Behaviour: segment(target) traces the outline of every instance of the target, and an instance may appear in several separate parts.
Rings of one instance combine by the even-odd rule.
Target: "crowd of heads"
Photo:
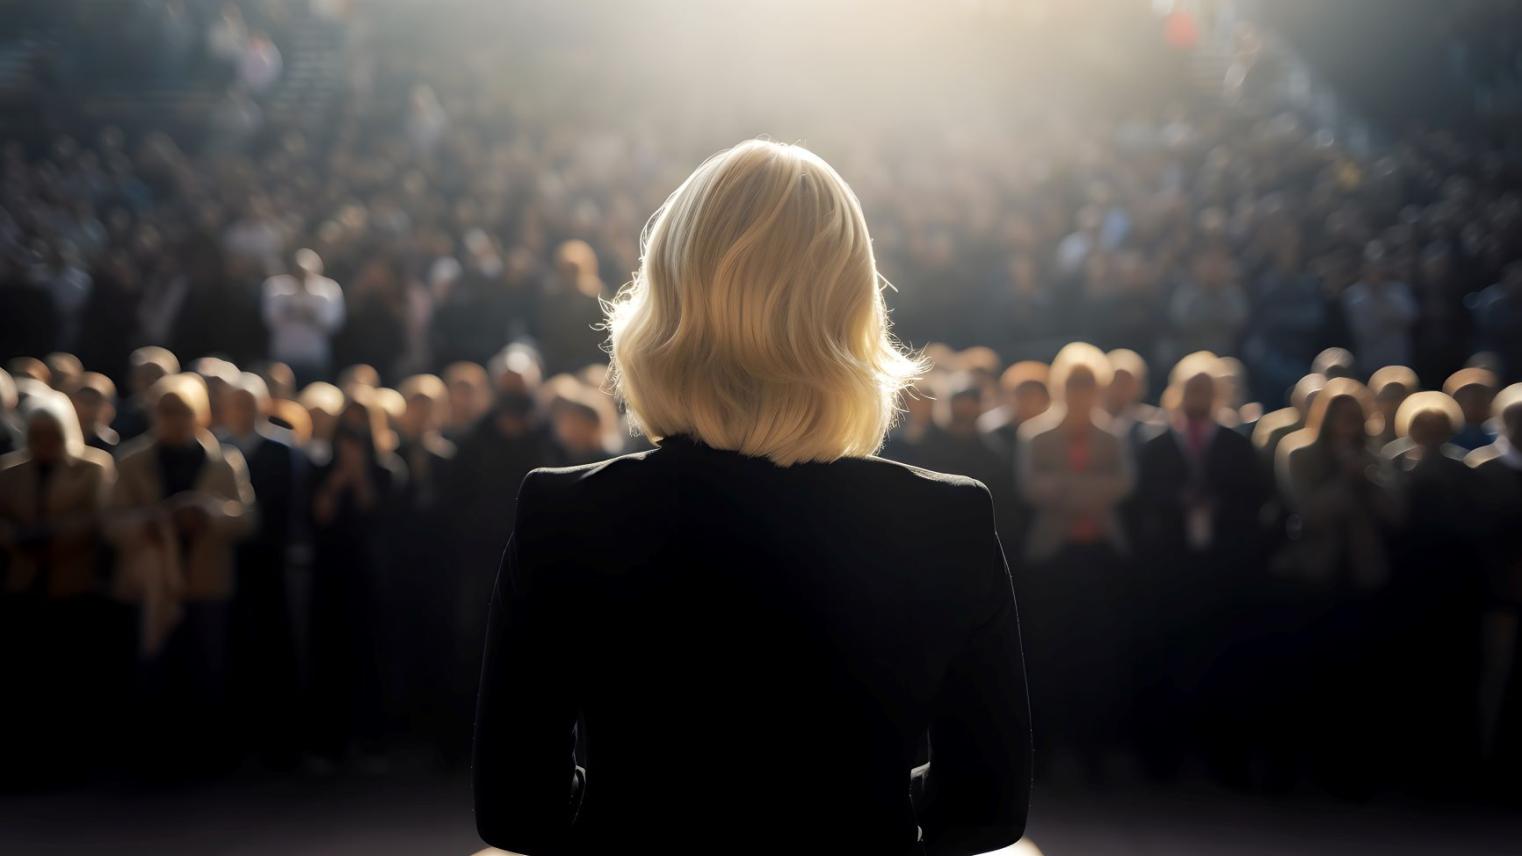
[[[965,8],[925,26],[1006,75],[965,77],[962,64],[884,70],[915,110],[861,96],[857,116],[801,70],[749,91],[678,62],[608,75],[607,56],[639,55],[649,27],[609,3],[595,20],[568,20],[512,2],[494,10],[268,2],[217,6],[163,2],[131,30],[137,44],[189,38],[179,71],[222,62],[209,114],[112,118],[50,102],[0,160],[0,439],[12,479],[1,484],[10,591],[59,600],[91,592],[152,618],[96,623],[95,650],[141,650],[156,665],[147,699],[190,685],[219,698],[276,683],[285,697],[316,691],[321,731],[270,741],[335,759],[347,740],[373,751],[405,712],[436,708],[441,752],[463,736],[486,596],[523,473],[533,466],[587,462],[645,447],[609,392],[606,303],[638,268],[645,220],[706,154],[762,130],[799,134],[849,182],[864,208],[896,335],[924,351],[932,370],[906,393],[883,455],[983,479],[995,493],[1006,552],[1021,567],[1083,566],[1089,586],[1019,592],[1039,615],[1092,606],[1090,622],[1033,630],[1033,681],[1062,667],[1065,632],[1105,641],[1078,662],[1136,678],[1128,704],[1168,684],[1192,699],[1191,717],[1224,728],[1245,707],[1270,705],[1230,682],[1177,678],[1172,662],[1205,658],[1215,674],[1274,663],[1283,699],[1305,700],[1352,671],[1389,671],[1368,658],[1293,674],[1331,647],[1370,654],[1355,632],[1405,653],[1416,624],[1345,606],[1394,591],[1405,619],[1420,538],[1454,547],[1422,522],[1446,490],[1472,498],[1470,522],[1506,519],[1522,409],[1522,164],[1504,145],[1436,130],[1404,134],[1373,151],[1358,150],[1269,99],[1231,106],[1191,88],[1189,62],[1139,4],[1029,4],[1042,14]],[[1483,528],[1466,557],[1484,580],[1442,592],[1456,606],[1442,630],[1485,628],[1489,645],[1448,652],[1466,664],[1448,697],[1475,697],[1473,744],[1452,757],[1501,757],[1510,688],[1493,629],[1516,593],[1516,545]],[[1116,662],[1125,641],[1092,622],[1121,608],[1095,568],[1145,582],[1163,569],[1205,563],[1252,581],[1212,592],[1210,615],[1257,615],[1230,634],[1214,621],[1181,652],[1158,640],[1198,617],[1140,598],[1167,621],[1137,629],[1152,660]],[[66,464],[89,472],[66,528],[37,520],[35,475]],[[423,662],[453,664],[442,679],[389,641],[380,615],[434,641]],[[1077,748],[1113,745],[1115,736],[1091,722],[1056,732]],[[231,639],[227,662],[196,659],[208,639]],[[1192,747],[1216,761],[1276,747]],[[74,22],[81,37],[113,42],[99,17]],[[69,78],[85,93],[100,70],[83,65]],[[1337,621],[1290,607],[1334,603]],[[294,80],[325,74],[335,96]],[[292,575],[274,594],[253,580]],[[1137,746],[1170,746],[1154,728]],[[884,21],[916,5],[887,3]],[[720,38],[711,50],[751,50]]]

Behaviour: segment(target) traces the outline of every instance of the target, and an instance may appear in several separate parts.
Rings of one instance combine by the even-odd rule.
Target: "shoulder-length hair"
[[[338,417],[329,428],[329,435],[326,439],[335,446],[339,435],[353,436],[366,446],[372,460],[377,460],[395,451],[397,444],[397,437],[391,427],[385,407],[380,402],[376,390],[361,386],[353,389],[338,413]]]
[[[1348,401],[1357,406],[1365,426],[1365,432],[1371,436],[1379,434],[1383,426],[1368,389],[1361,383],[1351,378],[1331,378],[1315,397],[1310,407],[1305,426],[1306,435],[1314,442],[1323,444],[1330,421],[1328,417],[1332,408]]]
[[[1464,426],[1465,422],[1463,412],[1457,401],[1447,393],[1435,391],[1420,391],[1413,393],[1402,402],[1395,415],[1393,428],[1396,436],[1402,438],[1408,437],[1412,426],[1419,417],[1428,414],[1436,414],[1446,419],[1449,427],[1448,432],[1450,436]]]
[[[612,387],[628,407],[631,424],[656,442],[675,433],[689,433],[709,445],[769,459],[780,466],[874,454],[897,419],[899,393],[929,369],[923,355],[906,352],[893,336],[866,223],[857,198],[843,179],[818,156],[799,146],[752,139],[710,157],[676,189],[645,226],[639,270],[611,301],[602,301],[610,343]]]
[[[148,399],[151,407],[155,409],[162,398],[171,397],[178,400],[193,413],[196,426],[201,430],[207,430],[211,427],[212,419],[208,389],[205,381],[200,375],[188,372],[182,372],[168,375],[155,382],[148,392]]]
[[[33,422],[39,420],[53,421],[62,436],[66,455],[70,458],[82,457],[86,445],[80,423],[73,403],[64,393],[49,389],[40,389],[29,394],[19,407],[23,429],[23,441],[28,436]]]

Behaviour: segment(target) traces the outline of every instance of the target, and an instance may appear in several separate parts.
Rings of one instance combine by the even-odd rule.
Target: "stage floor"
[[[186,788],[137,791],[108,786],[25,796],[0,795],[0,854],[80,854],[111,853],[212,856],[279,854],[283,856],[467,856],[481,849],[471,821],[468,777],[393,773],[382,777],[341,776],[327,779],[250,779]],[[1384,856],[1501,856],[1522,853],[1522,818],[1500,812],[1468,809],[1445,811],[1386,803],[1358,806],[1305,797],[1263,802],[1214,792],[1038,793],[1028,835],[1046,856],[1307,856],[1311,854],[1380,854]]]

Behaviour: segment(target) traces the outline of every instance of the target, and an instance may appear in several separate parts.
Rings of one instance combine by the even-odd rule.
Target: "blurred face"
[[[91,389],[80,389],[71,397],[82,427],[88,428],[100,425],[109,421],[108,405],[104,398]]]
[[[167,394],[160,397],[154,409],[154,435],[158,441],[170,445],[184,445],[194,441],[197,425],[194,411],[176,395]]]
[[[406,400],[406,407],[400,423],[401,432],[409,438],[421,436],[432,427],[434,419],[434,404],[432,399],[425,395],[413,395]]]
[[[589,418],[584,414],[569,409],[565,409],[557,413],[555,419],[555,432],[563,445],[572,449],[592,449],[601,445],[600,429],[596,421]]]
[[[522,372],[511,369],[507,369],[498,374],[494,380],[494,386],[498,394],[515,393],[529,393],[529,384],[528,379]]]
[[[258,416],[258,407],[254,395],[245,390],[235,389],[228,392],[223,402],[223,416],[225,424],[233,434],[241,436],[252,434],[255,430]]]
[[[1206,419],[1211,416],[1216,398],[1215,380],[1207,374],[1199,374],[1189,379],[1183,387],[1180,408],[1188,419]]]
[[[450,419],[453,424],[466,424],[480,415],[479,402],[479,396],[474,386],[468,383],[458,381],[450,384],[449,391]]]
[[[953,397],[950,403],[950,416],[953,423],[960,424],[966,424],[975,423],[982,411],[980,396],[976,394],[961,394]]]
[[[28,426],[27,437],[27,447],[31,458],[40,463],[49,464],[59,462],[65,455],[65,441],[63,431],[56,421],[49,417],[39,417],[32,418]]]
[[[1454,430],[1447,417],[1437,412],[1424,412],[1414,418],[1409,427],[1409,438],[1418,445],[1430,449],[1440,446],[1452,437]]]
[[[1326,430],[1330,438],[1339,445],[1355,445],[1363,441],[1364,423],[1364,415],[1361,408],[1355,400],[1349,397],[1341,397],[1332,403],[1326,416],[1327,422]]]
[[[1099,393],[1096,379],[1091,371],[1084,367],[1077,367],[1071,371],[1065,385],[1065,403],[1070,413],[1086,414],[1092,411],[1096,405]]]
[[[1032,381],[1020,385],[1015,392],[1015,405],[1016,415],[1019,421],[1024,421],[1044,413],[1050,407],[1050,396],[1045,385],[1041,383]]]
[[[1140,379],[1128,371],[1120,370],[1115,372],[1105,395],[1107,407],[1112,413],[1118,413],[1135,403],[1140,398],[1141,392]]]
[[[348,406],[342,412],[340,418],[340,425],[345,429],[352,432],[361,434],[368,433],[370,428],[369,414],[362,406]]]
[[[1472,424],[1483,424],[1488,418],[1495,395],[1495,391],[1483,385],[1477,384],[1472,384],[1456,391],[1454,398],[1458,403],[1464,414],[1466,422]]]

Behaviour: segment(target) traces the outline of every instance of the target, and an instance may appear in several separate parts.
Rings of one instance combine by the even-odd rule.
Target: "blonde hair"
[[[63,439],[66,455],[71,458],[80,458],[84,453],[85,443],[81,426],[74,406],[66,394],[52,389],[40,389],[27,396],[20,406],[21,421],[24,427],[23,441],[29,432],[32,423],[40,418],[55,422]]]
[[[1055,400],[1063,401],[1066,397],[1066,387],[1070,376],[1076,370],[1086,370],[1091,374],[1098,389],[1103,391],[1109,384],[1112,377],[1112,367],[1108,356],[1094,345],[1083,342],[1072,342],[1060,349],[1050,365],[1048,384],[1050,393]]]
[[[1046,388],[1048,380],[1049,368],[1046,364],[1036,361],[1021,361],[1012,365],[1004,371],[1000,378],[1000,385],[1007,391],[1014,391],[1026,384],[1034,383]]]
[[[337,387],[327,382],[318,381],[308,384],[298,395],[297,401],[308,411],[318,410],[330,416],[336,416],[341,412],[346,400],[345,393]]]
[[[294,400],[286,399],[274,399],[271,405],[271,415],[272,419],[285,425],[291,432],[298,447],[304,447],[312,438],[313,430],[312,419],[306,408]]]
[[[1522,405],[1522,383],[1514,383],[1502,389],[1492,401],[1492,412],[1493,418],[1504,420],[1506,412],[1511,408]]]
[[[1481,386],[1494,391],[1500,386],[1496,374],[1488,369],[1470,367],[1459,370],[1451,375],[1444,383],[1443,391],[1450,396],[1456,396],[1461,390],[1473,386]]]
[[[398,390],[388,387],[379,387],[371,390],[374,404],[380,407],[393,424],[401,419],[406,409],[406,398]]]
[[[1181,358],[1170,371],[1168,385],[1181,387],[1191,379],[1201,374],[1208,374],[1215,380],[1219,380],[1223,372],[1222,358],[1207,349],[1190,353]]]
[[[1378,398],[1385,397],[1386,390],[1393,386],[1401,387],[1405,396],[1420,390],[1420,382],[1414,370],[1404,365],[1389,365],[1376,370],[1371,376],[1368,386],[1373,394]]]
[[[1419,416],[1431,413],[1442,415],[1448,420],[1450,433],[1455,432],[1465,424],[1463,412],[1456,400],[1447,393],[1435,391],[1419,391],[1407,396],[1396,411],[1394,428],[1396,436],[1403,438],[1409,436],[1411,426]]]
[[[182,372],[168,375],[155,382],[148,392],[148,399],[152,408],[157,408],[161,399],[167,396],[175,398],[192,411],[197,426],[201,429],[209,429],[211,425],[211,413],[207,383],[200,375],[190,372]]]
[[[436,406],[443,406],[447,404],[448,391],[444,382],[437,375],[429,374],[417,374],[404,379],[397,389],[406,401],[418,397],[426,398]]]
[[[628,406],[632,425],[657,442],[672,434],[691,433],[708,445],[770,459],[779,466],[874,454],[898,417],[898,393],[929,369],[925,357],[905,352],[893,336],[865,219],[854,193],[829,164],[802,147],[752,139],[708,158],[667,199],[644,229],[640,268],[611,301],[602,301],[610,340],[612,387]]]
[[[1382,427],[1372,395],[1364,385],[1353,378],[1340,377],[1329,379],[1316,395],[1310,406],[1303,431],[1314,442],[1322,442],[1327,425],[1329,411],[1339,402],[1346,399],[1358,405],[1365,424],[1365,432],[1370,436],[1378,435]]]
[[[1148,378],[1149,368],[1144,358],[1135,351],[1130,349],[1121,348],[1112,350],[1105,356],[1112,369],[1112,374],[1124,372],[1140,382],[1145,382]]]

